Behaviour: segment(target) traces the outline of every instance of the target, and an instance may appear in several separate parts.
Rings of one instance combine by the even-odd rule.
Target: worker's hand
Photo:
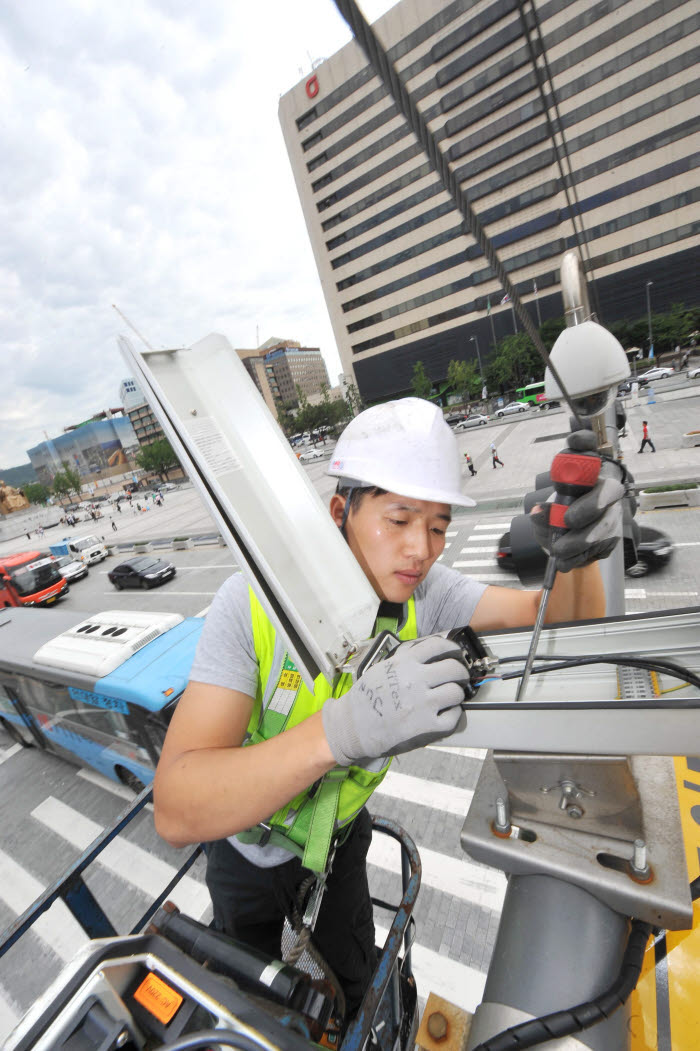
[[[372,666],[345,695],[327,700],[322,710],[324,730],[333,755],[340,766],[348,766],[361,760],[399,754],[442,738],[454,731],[462,713],[459,706],[464,697],[462,685],[469,682],[468,670],[459,658],[461,651],[458,644],[436,635],[401,644],[391,657]]]
[[[531,521],[536,540],[544,550],[556,557],[558,571],[566,572],[609,556],[622,534],[622,498],[625,492],[621,468],[611,461],[603,460],[598,481],[590,490],[573,501],[563,517],[567,532],[553,540],[549,519],[550,502],[536,506],[531,513]],[[569,435],[567,441],[569,449],[575,452],[593,452],[596,448],[596,440],[592,431],[580,430]]]

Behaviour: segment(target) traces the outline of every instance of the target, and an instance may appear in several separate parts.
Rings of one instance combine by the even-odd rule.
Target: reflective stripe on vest
[[[314,871],[324,871],[333,833],[352,821],[387,773],[392,759],[379,759],[363,767],[353,765],[348,768],[336,767],[277,811],[267,822],[276,833],[274,840],[278,844],[280,834],[297,847],[304,849],[303,864]],[[265,706],[265,693],[272,672],[276,637],[275,631],[253,592],[249,588],[254,647],[259,665],[259,676],[254,709],[247,731],[246,746],[267,740],[300,723],[320,709],[328,698],[341,696],[353,686],[351,674],[340,674],[332,686],[321,674],[316,678],[313,693],[308,689],[287,653],[270,699]],[[415,600],[408,600],[406,622],[397,632],[402,641],[417,638]],[[373,634],[387,627],[396,632],[397,624],[378,617]],[[242,833],[241,841],[256,841],[249,833]]]

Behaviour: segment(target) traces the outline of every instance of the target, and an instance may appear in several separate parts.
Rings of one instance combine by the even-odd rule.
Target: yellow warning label
[[[279,684],[278,688],[285,690],[297,690],[301,682],[301,675],[298,671],[283,670],[280,676]]]
[[[134,993],[134,998],[159,1021],[165,1025],[169,1023],[183,1002],[183,997],[155,974],[149,973]]]

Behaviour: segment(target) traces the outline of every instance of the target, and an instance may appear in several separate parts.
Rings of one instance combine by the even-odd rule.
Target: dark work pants
[[[646,445],[648,444],[651,448],[653,453],[655,450],[655,446],[650,438],[643,438],[639,451],[639,454],[643,452]]]
[[[358,1008],[376,965],[374,923],[366,870],[366,858],[372,835],[370,816],[364,808],[358,816],[348,837],[337,851],[313,935],[313,942],[330,965],[341,983],[347,1000],[347,1017],[351,1018]],[[296,901],[298,887],[310,874],[297,858],[271,868],[261,868],[251,863],[225,839],[208,845],[207,884],[212,898],[216,928],[276,959],[281,957],[281,938],[285,916],[290,917]]]

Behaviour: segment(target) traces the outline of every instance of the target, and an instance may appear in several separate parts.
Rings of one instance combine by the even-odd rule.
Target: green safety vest
[[[305,867],[317,872],[324,871],[334,833],[340,828],[348,827],[389,770],[390,758],[373,762],[374,769],[352,765],[347,768],[337,766],[275,813],[266,823],[273,830],[270,834],[260,826],[237,835],[243,843],[269,842],[284,847],[301,858]],[[249,588],[254,647],[259,665],[259,675],[254,709],[248,725],[245,746],[263,742],[300,723],[320,709],[328,698],[343,696],[353,685],[352,676],[346,672],[338,676],[332,685],[321,674],[315,679],[313,693],[307,688],[294,664],[286,652],[276,686],[267,704],[263,703],[267,685],[272,673],[276,633],[253,591]],[[406,623],[397,631],[396,619],[378,617],[372,635],[384,629],[393,630],[403,641],[417,638],[415,602],[412,597],[408,600]]]

